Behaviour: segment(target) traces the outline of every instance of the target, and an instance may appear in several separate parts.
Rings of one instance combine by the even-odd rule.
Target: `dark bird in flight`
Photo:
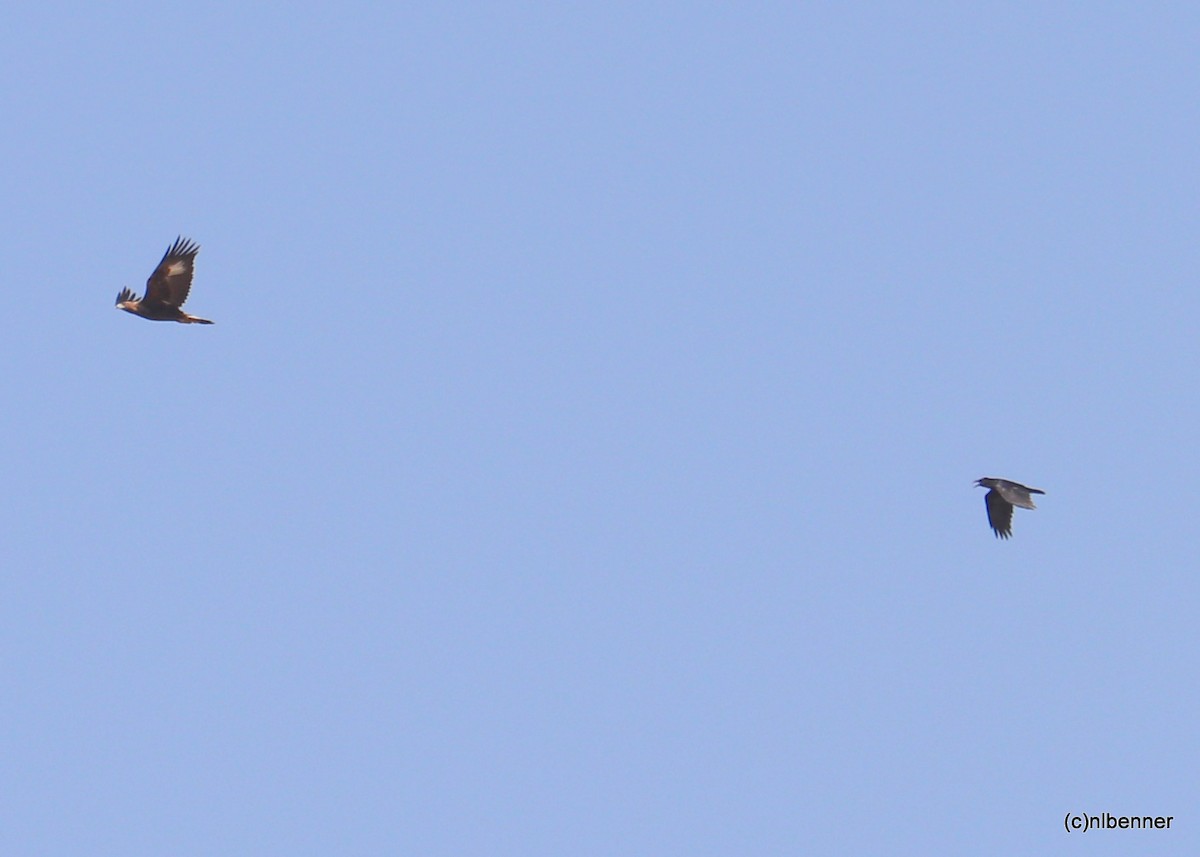
[[[189,239],[179,237],[169,249],[147,281],[145,296],[140,299],[128,288],[122,290],[116,300],[116,307],[149,320],[174,321],[187,324],[213,324],[212,321],[185,313],[181,309],[189,294],[194,270],[194,259],[200,247]]]
[[[1011,537],[1011,524],[1014,506],[1026,509],[1036,509],[1031,494],[1046,494],[1043,490],[1027,486],[1001,478],[985,477],[976,481],[976,486],[990,488],[985,498],[989,524],[998,538],[1007,539]]]

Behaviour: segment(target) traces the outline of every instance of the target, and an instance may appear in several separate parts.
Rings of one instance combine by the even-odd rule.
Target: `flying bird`
[[[185,313],[180,308],[188,297],[193,277],[195,257],[200,247],[189,239],[180,236],[167,250],[163,258],[147,281],[145,295],[140,299],[128,288],[122,290],[116,300],[115,307],[150,320],[173,321],[188,324],[213,324],[212,321]]]
[[[1031,494],[1046,494],[1043,490],[1029,487],[1006,479],[985,477],[976,481],[976,486],[990,488],[985,498],[989,524],[998,538],[1007,539],[1011,537],[1011,524],[1014,506],[1026,509],[1036,509]]]

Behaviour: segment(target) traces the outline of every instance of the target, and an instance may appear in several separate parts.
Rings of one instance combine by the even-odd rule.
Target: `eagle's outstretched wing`
[[[147,281],[147,285],[143,303],[157,304],[177,308],[181,307],[188,297],[194,270],[194,259],[200,247],[189,239],[180,236],[166,252],[163,258]]]

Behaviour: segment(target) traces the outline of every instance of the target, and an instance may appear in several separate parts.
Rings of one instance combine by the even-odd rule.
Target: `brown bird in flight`
[[[180,308],[187,299],[193,277],[195,257],[200,247],[189,239],[180,236],[166,252],[163,258],[147,281],[145,296],[140,299],[128,288],[121,290],[116,301],[116,307],[149,320],[174,321],[187,324],[213,324],[212,321],[185,313]]]
[[[977,480],[976,485],[990,489],[985,496],[985,501],[989,523],[997,538],[1007,539],[1011,537],[1011,524],[1014,506],[1029,509],[1036,509],[1031,494],[1046,494],[1043,490],[1027,486],[1001,478],[985,477]]]

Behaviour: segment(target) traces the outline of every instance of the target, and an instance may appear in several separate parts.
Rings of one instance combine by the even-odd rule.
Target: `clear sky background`
[[[595,3],[85,4],[46,2],[8,8],[0,37],[4,401],[0,562],[0,852],[16,855],[397,855],[1194,854],[1199,850],[1197,428],[1200,13],[1194,3]],[[215,327],[150,323],[112,309],[117,291],[143,282],[178,233],[201,243],[189,309]],[[1017,510],[1011,542],[993,538],[975,478],[1003,476],[1047,489],[1036,512]],[[1066,812],[1174,815],[1171,831],[1064,833]]]

